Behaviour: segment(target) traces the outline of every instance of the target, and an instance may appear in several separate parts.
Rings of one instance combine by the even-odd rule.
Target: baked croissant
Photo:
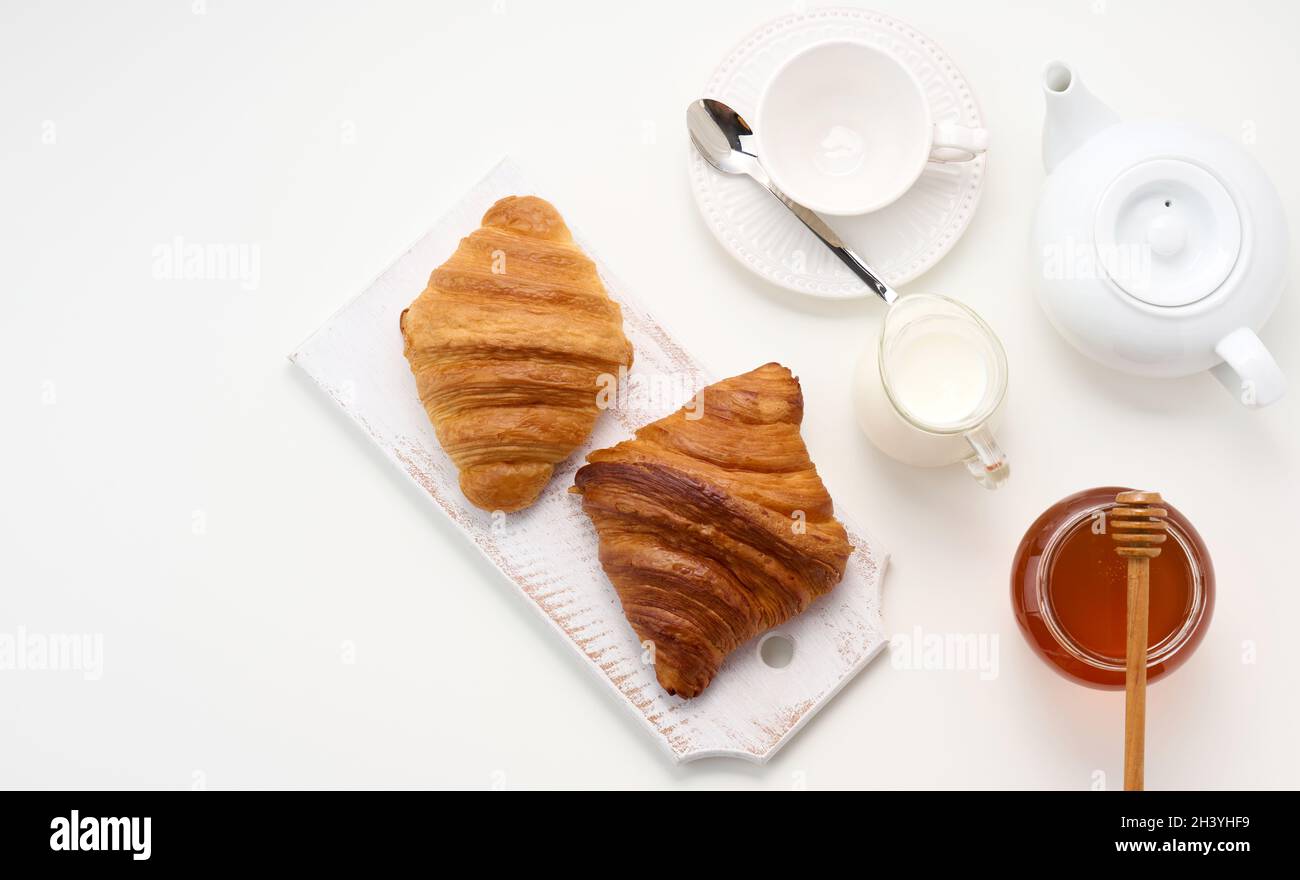
[[[511,196],[498,201],[484,214],[481,227],[465,238],[447,262],[434,270],[424,291],[400,317],[404,351],[439,442],[458,467],[461,490],[470,502],[484,510],[514,512],[536,501],[556,467],[587,439],[598,415],[598,377],[632,365],[632,347],[623,332],[620,308],[606,293],[592,261],[577,246],[559,213],[547,202],[534,196]]]
[[[618,592],[626,616],[640,641],[652,643],[657,680],[668,693],[693,698],[706,688],[729,653],[753,637],[792,618],[841,581],[852,548],[800,435],[803,405],[800,384],[786,367],[773,363],[706,387],[693,405],[638,430],[633,439],[591,453],[577,474],[575,488],[598,533],[600,562]]]

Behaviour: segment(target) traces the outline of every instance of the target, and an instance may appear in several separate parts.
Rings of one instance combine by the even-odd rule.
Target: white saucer
[[[772,73],[786,60],[810,45],[833,39],[853,39],[878,46],[902,59],[921,81],[930,100],[934,120],[983,127],[983,118],[970,86],[945,53],[935,43],[900,21],[868,10],[828,8],[793,14],[762,25],[735,48],[715,71],[701,95],[722,100],[751,120],[761,93]],[[731,255],[760,276],[790,290],[831,299],[851,299],[872,295],[787,209],[749,178],[724,175],[710,167],[688,144],[688,168],[693,192],[708,226]],[[980,197],[987,157],[983,155],[968,163],[928,165],[917,183],[896,202],[874,213],[852,217],[825,217],[838,234],[892,285],[902,285],[930,269],[951,249],[969,224]]]

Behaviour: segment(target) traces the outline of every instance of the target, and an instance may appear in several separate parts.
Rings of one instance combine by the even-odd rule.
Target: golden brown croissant
[[[800,385],[787,368],[773,363],[707,387],[700,402],[637,430],[635,438],[592,453],[577,474],[575,488],[599,535],[601,564],[619,593],[624,612],[641,642],[653,642],[657,680],[669,693],[691,698],[704,691],[729,653],[753,637],[790,619],[841,581],[851,549],[844,527],[833,517],[833,504],[809,457],[800,433],[803,405]]]
[[[405,354],[416,380],[418,392],[442,446],[459,468],[461,489],[469,501],[485,510],[512,512],[536,501],[558,464],[588,438],[598,414],[599,377],[632,365],[632,347],[623,333],[620,307],[608,297],[594,265],[576,244],[555,207],[538,197],[505,197],[486,211],[480,228],[462,240],[449,260],[433,271],[426,288],[400,318]]]

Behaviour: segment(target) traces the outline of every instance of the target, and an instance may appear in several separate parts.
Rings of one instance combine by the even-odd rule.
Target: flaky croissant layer
[[[534,503],[551,477],[555,467],[587,439],[598,415],[599,378],[632,364],[632,347],[623,333],[620,307],[608,297],[593,262],[577,246],[559,213],[547,202],[534,196],[509,197],[497,201],[484,215],[481,227],[465,238],[447,262],[434,270],[424,291],[400,317],[405,351],[418,391],[441,445],[459,468],[461,489],[469,501],[484,510],[512,512]]]
[[[800,435],[803,405],[799,381],[784,366],[770,364],[705,388],[698,404],[639,429],[633,439],[590,454],[574,485],[599,535],[601,563],[620,596],[625,614],[641,642],[652,642],[657,679],[668,693],[693,698],[706,688],[729,653],[753,637],[790,619],[841,581],[852,549]]]

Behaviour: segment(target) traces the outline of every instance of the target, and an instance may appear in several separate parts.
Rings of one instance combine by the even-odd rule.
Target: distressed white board
[[[837,507],[855,548],[842,584],[777,631],[794,641],[792,662],[780,670],[769,667],[758,655],[761,636],[731,654],[706,692],[690,701],[665,694],[622,612],[617,594],[599,566],[597,538],[577,496],[567,492],[588,451],[629,438],[636,428],[684,405],[698,388],[713,381],[609,272],[562,204],[556,205],[585,251],[593,258],[610,293],[622,306],[625,331],[636,351],[626,399],[602,415],[587,445],[561,465],[537,504],[519,513],[494,515],[471,506],[459,491],[456,467],[440,448],[422,405],[402,350],[398,316],[423,289],[432,270],[446,260],[494,201],[508,195],[547,195],[530,184],[509,160],[504,160],[422,238],[290,356],[349,415],[399,469],[409,476],[552,625],[557,633],[677,762],[708,756],[733,756],[764,763],[886,644],[880,610],[880,590],[887,557],[883,551]],[[834,477],[821,474],[834,498]]]

